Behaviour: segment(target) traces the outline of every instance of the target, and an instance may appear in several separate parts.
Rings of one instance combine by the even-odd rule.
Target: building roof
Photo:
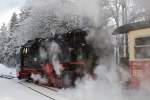
[[[149,28],[150,26],[150,21],[140,21],[142,22],[137,22],[124,25],[116,29],[112,34],[114,35],[121,34],[125,34],[131,31],[137,30],[140,29]]]

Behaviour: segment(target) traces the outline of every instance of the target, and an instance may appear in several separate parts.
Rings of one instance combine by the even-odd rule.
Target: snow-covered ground
[[[25,87],[20,84],[18,84],[11,80],[6,79],[2,79],[1,77],[0,82],[0,100],[50,100],[50,99],[40,94],[33,91],[28,88]]]
[[[0,75],[8,75],[16,77],[16,69],[14,68],[8,68],[7,66],[0,64]]]
[[[53,91],[49,89],[29,83],[22,82],[16,79],[8,79],[0,77],[0,100],[67,100],[66,98],[62,97],[55,91]],[[0,75],[6,75],[15,76],[16,74],[16,73],[15,69],[12,69],[8,68],[4,65],[0,64]]]

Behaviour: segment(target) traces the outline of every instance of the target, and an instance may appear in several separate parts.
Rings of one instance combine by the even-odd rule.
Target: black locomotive
[[[89,45],[86,41],[87,32],[86,31],[78,30],[74,30],[63,34],[57,34],[49,38],[37,38],[33,40],[30,40],[21,47],[20,52],[21,64],[20,69],[17,74],[19,79],[24,79],[33,80],[31,76],[34,75],[38,75],[42,78],[46,78],[47,80],[46,84],[50,86],[58,87],[59,88],[63,87],[74,86],[75,81],[77,78],[81,78],[87,73],[94,77],[94,72],[93,72],[96,60],[96,55],[95,57],[94,51],[91,45]],[[36,80],[37,82],[40,80]]]

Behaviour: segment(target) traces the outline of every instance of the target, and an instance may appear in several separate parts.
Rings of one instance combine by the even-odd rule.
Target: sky
[[[24,4],[25,0],[0,0],[0,16],[1,14],[0,19],[0,24],[1,26],[3,22],[4,23],[8,24],[9,21],[11,17],[13,12],[19,13],[17,12],[19,12],[19,8],[21,8]]]

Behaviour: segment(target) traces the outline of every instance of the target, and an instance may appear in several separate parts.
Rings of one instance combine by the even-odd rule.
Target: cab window
[[[28,48],[23,48],[23,52],[22,50],[23,54],[27,54],[28,52]]]

